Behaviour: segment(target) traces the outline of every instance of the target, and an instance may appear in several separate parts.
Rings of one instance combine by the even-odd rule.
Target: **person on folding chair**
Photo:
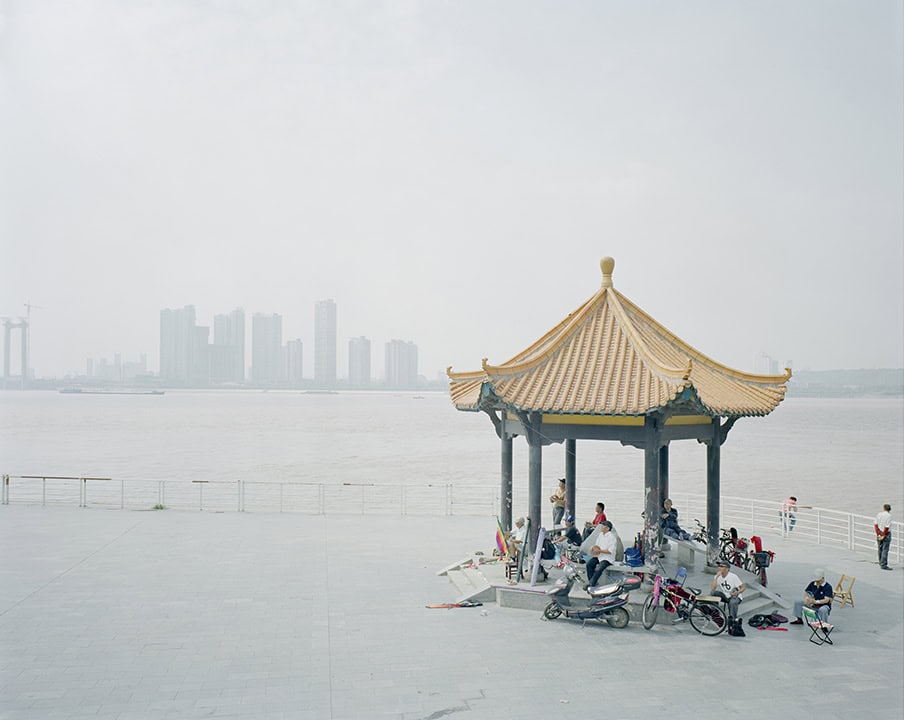
[[[825,571],[820,568],[813,571],[814,580],[806,586],[804,596],[802,600],[795,601],[794,608],[795,619],[789,624],[802,625],[802,609],[804,605],[815,610],[820,621],[827,622],[831,611],[834,594],[832,586],[825,581]]]

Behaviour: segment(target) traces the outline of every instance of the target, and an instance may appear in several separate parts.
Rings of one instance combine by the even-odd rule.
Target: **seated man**
[[[525,543],[527,530],[524,517],[518,517],[515,522],[515,526],[507,535],[506,539],[509,546],[512,550],[515,556],[519,555]]]
[[[815,579],[807,585],[803,600],[795,601],[794,608],[795,619],[789,624],[803,624],[802,617],[802,609],[804,605],[815,610],[820,621],[827,622],[831,611],[834,594],[832,586],[825,581],[824,570],[816,569],[813,573]]]
[[[580,545],[582,541],[581,535],[574,526],[574,516],[570,515],[564,516],[565,528],[558,537],[553,539],[555,543],[566,541],[576,545]]]
[[[719,560],[717,564],[719,569],[714,578],[711,586],[711,590],[715,595],[719,596],[727,603],[729,619],[734,620],[737,618],[738,610],[740,603],[743,599],[741,594],[745,588],[744,584],[737,575],[729,571],[729,563],[724,560]]]
[[[663,534],[669,537],[686,541],[691,539],[690,534],[678,526],[678,511],[673,506],[671,499],[664,500],[664,511],[661,515],[663,526]]]
[[[588,585],[584,588],[596,586],[605,570],[615,561],[617,542],[616,535],[612,531],[612,522],[605,521],[600,524],[600,532],[595,545],[591,546],[590,553],[591,557],[587,562],[586,566],[588,579]]]
[[[586,539],[599,524],[607,520],[604,503],[598,502],[596,505],[596,513],[592,521],[585,522],[584,529],[582,535],[582,539]]]

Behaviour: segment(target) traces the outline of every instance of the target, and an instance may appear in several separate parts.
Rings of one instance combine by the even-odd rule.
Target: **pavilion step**
[[[472,567],[464,567],[459,569],[450,569],[446,571],[446,575],[457,591],[456,603],[468,600],[483,602],[491,602],[496,600],[495,590],[480,570]]]
[[[472,560],[470,556],[468,556],[461,560],[453,563],[440,570],[435,574],[438,576],[447,575],[449,571],[454,570],[459,570],[464,567],[470,564]]]

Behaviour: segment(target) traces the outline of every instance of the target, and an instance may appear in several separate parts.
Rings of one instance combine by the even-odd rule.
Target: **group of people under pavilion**
[[[512,529],[514,438],[524,437],[528,450],[528,548],[533,551],[541,524],[543,447],[556,443],[565,443],[564,501],[560,516],[575,515],[577,441],[608,440],[635,447],[644,452],[642,541],[645,553],[658,554],[668,519],[662,515],[669,492],[669,445],[680,440],[695,440],[706,447],[706,495],[707,559],[714,564],[719,550],[720,448],[737,419],[770,414],[784,398],[791,372],[780,375],[754,375],[729,368],[697,350],[661,325],[613,287],[614,259],[606,257],[601,261],[602,281],[597,292],[548,332],[504,363],[494,365],[483,359],[480,371],[454,372],[448,367],[450,397],[457,410],[486,413],[500,441],[500,522],[505,530]]]

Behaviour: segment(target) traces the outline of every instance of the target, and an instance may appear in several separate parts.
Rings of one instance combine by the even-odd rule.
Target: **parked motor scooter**
[[[642,580],[636,576],[627,576],[613,583],[588,589],[589,599],[572,599],[569,594],[577,576],[577,571],[571,564],[564,567],[564,576],[557,581],[555,586],[545,592],[550,598],[550,602],[543,611],[543,618],[549,620],[555,619],[563,615],[568,618],[583,620],[594,619],[607,623],[614,628],[623,628],[628,624],[630,617],[626,607],[630,591],[639,588]]]

